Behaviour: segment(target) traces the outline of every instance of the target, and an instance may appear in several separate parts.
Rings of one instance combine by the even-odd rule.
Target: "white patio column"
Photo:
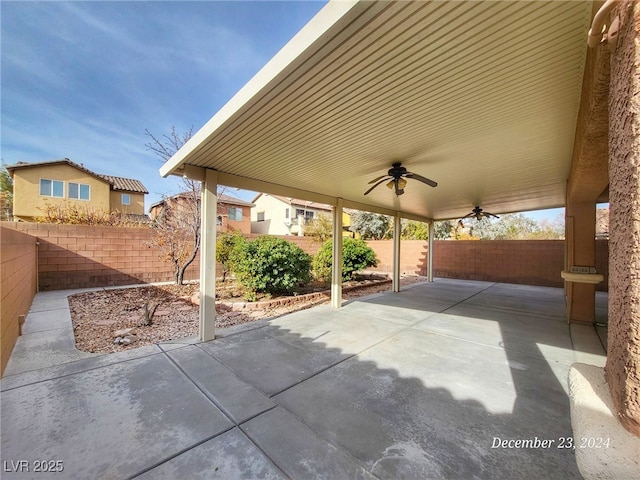
[[[215,307],[216,252],[216,230],[217,208],[217,171],[210,169],[206,169],[206,176],[202,186],[201,207],[201,235],[200,258],[200,315],[199,336],[201,341],[209,341],[215,339],[215,320],[216,316]]]
[[[428,254],[427,277],[427,282],[433,282],[433,257],[434,235],[434,222],[430,221],[428,224]]]
[[[396,212],[394,219],[393,251],[393,269],[392,286],[394,292],[400,292],[400,250],[401,228],[401,220],[399,212]]]
[[[333,239],[332,272],[331,295],[331,305],[335,308],[340,308],[342,304],[342,249],[343,239],[342,235],[343,225],[342,219],[343,213],[343,200],[339,197],[333,210]]]

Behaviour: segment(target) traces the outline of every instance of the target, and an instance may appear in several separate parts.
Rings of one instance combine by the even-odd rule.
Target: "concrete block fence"
[[[152,231],[147,228],[124,228],[47,224],[1,222],[1,320],[2,336],[1,367],[3,371],[19,331],[19,317],[27,313],[36,291],[123,285],[169,281],[174,280],[171,265],[162,257],[162,253],[151,245]],[[560,274],[564,264],[565,246],[562,240],[506,240],[502,241],[434,241],[434,276],[440,277],[562,287],[563,283]],[[427,241],[402,241],[400,271],[405,274],[427,275]],[[379,261],[375,271],[391,273],[393,246],[391,240],[367,242],[375,251]],[[608,241],[599,239],[596,243],[597,271],[605,275],[605,281],[596,288],[607,291],[608,271]],[[283,237],[297,244],[305,251],[313,256],[322,245],[308,237],[290,237]],[[186,271],[185,279],[192,280],[199,278],[199,257]],[[252,239],[259,235],[251,234],[246,237]]]

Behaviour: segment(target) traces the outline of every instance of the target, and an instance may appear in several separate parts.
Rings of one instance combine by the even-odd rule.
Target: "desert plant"
[[[343,238],[342,258],[342,279],[345,281],[352,279],[355,273],[369,267],[377,266],[377,259],[374,251],[362,239]],[[313,263],[313,268],[317,278],[327,281],[331,280],[332,270],[333,247],[331,239],[324,243],[314,258]]]
[[[228,274],[233,271],[233,266],[240,259],[243,246],[246,242],[245,238],[238,232],[234,232],[221,235],[217,240],[216,245],[216,260],[222,265],[222,281],[225,281]]]
[[[130,227],[139,227],[148,226],[146,221],[141,220],[140,217],[133,216],[121,213],[117,211],[110,211],[95,208],[90,206],[71,203],[65,201],[53,204],[49,203],[45,200],[44,207],[38,208],[44,213],[34,219],[36,223],[48,223],[99,226]]]
[[[238,255],[233,266],[235,276],[247,291],[248,296],[255,296],[255,292],[278,293],[291,293],[300,285],[310,281],[311,257],[295,244],[285,240],[265,235],[257,238],[252,241],[243,243],[238,251]]]

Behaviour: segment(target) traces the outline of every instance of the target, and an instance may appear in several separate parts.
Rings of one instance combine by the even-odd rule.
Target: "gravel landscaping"
[[[147,286],[97,291],[69,296],[69,304],[76,341],[76,346],[79,350],[96,353],[108,353],[198,335],[199,309],[197,302],[198,284]],[[305,300],[306,297],[281,297],[268,304],[263,297],[260,302],[265,308],[254,309],[246,308],[238,309],[239,294],[230,284],[219,290],[224,296],[216,307],[216,328],[224,328],[257,320],[269,318],[312,307],[329,301],[328,297]],[[343,296],[345,300],[390,290],[390,282],[381,283],[379,276],[364,282],[349,282]],[[403,276],[401,286],[427,280],[419,276]],[[290,303],[276,300],[284,299],[297,300]]]

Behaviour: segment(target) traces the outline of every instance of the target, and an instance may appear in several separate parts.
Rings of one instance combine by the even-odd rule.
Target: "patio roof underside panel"
[[[162,174],[180,173],[185,164],[215,169],[227,174],[259,180],[434,219],[456,218],[467,214],[476,204],[491,212],[501,213],[563,206],[574,141],[586,51],[592,2],[498,2],[432,2],[374,2],[329,4],[161,169]],[[365,197],[370,179],[382,175],[398,160],[409,170],[439,182],[435,189],[410,179],[405,194],[399,198],[382,185]]]

